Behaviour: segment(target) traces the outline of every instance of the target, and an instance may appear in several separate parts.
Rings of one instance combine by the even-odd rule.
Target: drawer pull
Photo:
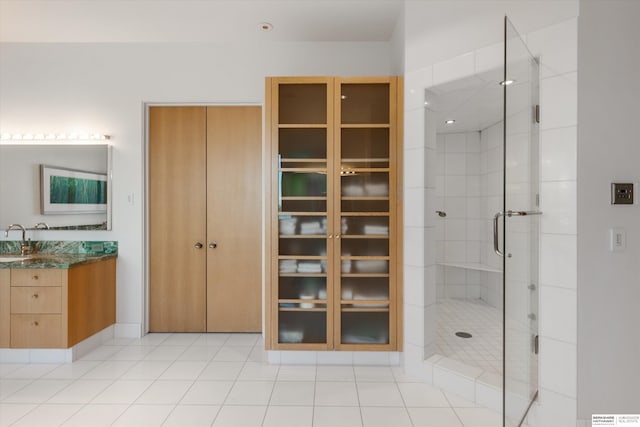
[[[37,275],[35,275],[33,276],[32,277],[33,280],[38,280],[39,278],[39,276]]]
[[[39,323],[38,321],[34,321],[32,324],[32,325],[37,327],[38,325],[39,327]]]
[[[32,297],[36,299],[40,296],[36,293],[35,295],[34,293]]]

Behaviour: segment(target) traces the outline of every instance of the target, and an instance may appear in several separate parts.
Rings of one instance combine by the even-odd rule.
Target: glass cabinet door
[[[390,243],[395,232],[393,224],[395,189],[395,170],[389,166],[394,163],[394,140],[391,125],[393,119],[390,104],[395,88],[390,80],[359,82],[344,80],[337,85],[340,101],[336,113],[340,123],[336,130],[336,147],[335,158],[339,175],[336,179],[334,192],[336,205],[334,246],[336,251],[334,279],[335,283],[335,334],[339,339],[335,348],[381,349],[393,344],[392,330],[395,322],[393,297],[395,290],[395,278],[394,247]]]
[[[331,165],[328,127],[329,107],[329,83],[317,82],[293,83],[279,82],[274,89],[278,100],[275,136],[277,143],[277,184],[277,254],[277,343],[284,349],[288,343],[297,346],[308,344],[308,347],[326,348],[331,341],[331,332],[328,327],[330,309],[327,303],[331,288],[328,278],[328,260],[332,253],[332,248],[328,243],[332,220],[327,214],[333,204],[327,197],[332,184],[332,177],[326,173]]]

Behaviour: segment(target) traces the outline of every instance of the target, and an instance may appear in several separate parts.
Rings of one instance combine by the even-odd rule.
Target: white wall
[[[389,43],[286,43],[282,42],[238,45],[205,43],[57,44],[0,44],[0,130],[11,133],[92,131],[111,135],[113,148],[113,232],[50,232],[34,235],[34,239],[61,240],[119,240],[119,255],[117,267],[117,331],[139,334],[143,317],[143,294],[144,148],[143,102],[205,103],[264,103],[264,77],[270,75],[386,75],[391,73]]]
[[[640,206],[610,206],[610,183],[615,182],[640,182],[640,126],[638,104],[640,97],[640,51],[637,44],[640,39],[640,3],[634,0],[622,1],[590,1],[581,1],[578,38],[578,60],[580,72],[578,80],[578,213],[578,418],[590,422],[592,413],[640,413],[640,334],[638,330],[640,323]],[[610,253],[608,232],[611,227],[621,227],[627,231],[627,249],[623,252]]]

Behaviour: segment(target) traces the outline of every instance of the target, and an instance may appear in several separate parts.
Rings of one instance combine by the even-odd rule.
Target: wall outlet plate
[[[634,183],[611,183],[611,204],[618,205],[616,204],[630,205],[634,204]]]

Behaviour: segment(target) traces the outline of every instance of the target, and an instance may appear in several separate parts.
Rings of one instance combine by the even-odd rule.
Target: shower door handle
[[[504,253],[499,249],[498,223],[500,217],[505,216],[509,217],[516,216],[523,216],[542,215],[542,211],[516,211],[510,210],[506,212],[498,212],[494,215],[493,220],[493,232],[494,250],[497,255],[504,257]]]
[[[498,225],[499,219],[500,217],[506,215],[502,212],[498,212],[494,215],[493,220],[493,241],[494,249],[495,253],[501,257],[504,257],[504,253],[500,251],[499,246]]]

